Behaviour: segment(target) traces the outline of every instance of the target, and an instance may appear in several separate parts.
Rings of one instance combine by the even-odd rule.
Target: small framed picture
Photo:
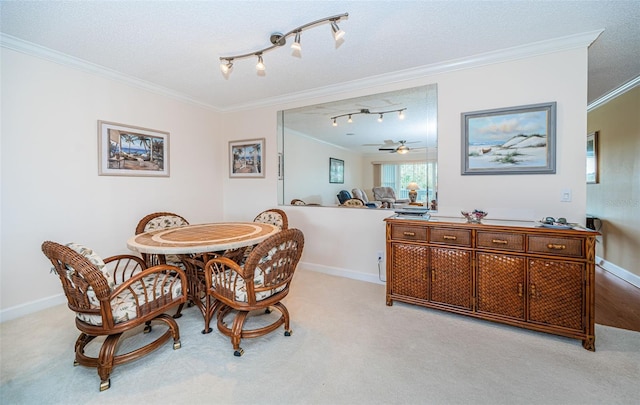
[[[587,135],[587,143],[586,166],[586,179],[588,184],[595,184],[599,183],[599,178],[598,145],[599,131],[595,131]]]
[[[556,102],[462,113],[462,175],[513,174],[552,174],[556,172]]]
[[[99,175],[120,176],[146,176],[169,177],[169,133],[150,129],[104,121],[98,121],[99,159]]]
[[[340,184],[344,183],[344,161],[339,159],[334,158],[330,158],[329,171],[329,183],[340,183]]]
[[[254,139],[235,141],[229,141],[229,162],[230,160],[229,174],[230,178],[265,178],[264,163],[264,158],[265,138],[259,139]]]

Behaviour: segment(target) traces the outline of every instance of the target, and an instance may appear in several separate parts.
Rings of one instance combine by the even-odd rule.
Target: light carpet
[[[640,333],[596,325],[596,353],[583,349],[580,341],[508,326],[400,303],[386,307],[384,286],[299,269],[285,303],[291,312],[293,335],[285,338],[282,329],[260,338],[243,340],[244,356],[234,357],[230,341],[216,330],[204,336],[202,318],[197,308],[186,308],[179,322],[182,348],[174,351],[170,342],[142,359],[113,368],[110,390],[99,392],[99,378],[95,369],[73,365],[73,347],[78,334],[73,322],[73,314],[63,305],[0,324],[1,363],[0,398],[2,404],[116,404],[152,403],[173,404],[576,404],[640,404]],[[153,333],[162,332],[159,325]]]

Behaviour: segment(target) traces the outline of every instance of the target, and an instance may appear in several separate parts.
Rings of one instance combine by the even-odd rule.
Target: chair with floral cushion
[[[230,337],[235,356],[241,356],[244,352],[240,345],[241,339],[259,337],[278,329],[280,325],[284,325],[285,336],[291,336],[290,318],[287,308],[280,302],[286,297],[304,246],[304,235],[299,229],[284,229],[255,246],[244,263],[240,264],[225,257],[217,257],[208,261],[205,266],[206,294],[219,301],[219,307],[217,314],[217,326],[221,333]],[[243,329],[246,319],[258,309],[269,315],[271,306],[280,312],[279,318],[265,326],[248,329]],[[232,326],[228,327],[225,318],[233,316]],[[205,318],[206,328],[211,318]]]
[[[270,224],[277,226],[282,230],[287,229],[288,227],[288,219],[286,214],[283,210],[277,209],[270,209],[261,212],[254,218],[253,222],[265,223]]]
[[[169,212],[156,212],[148,215],[140,220],[136,227],[135,234],[137,235],[146,232],[161,229],[165,229],[182,226],[189,225],[189,222],[184,218],[177,214]],[[184,266],[179,258],[175,255],[150,254],[142,253],[141,255],[149,267],[159,264],[168,264],[179,267],[184,269]]]
[[[288,218],[285,212],[279,209],[270,209],[261,212],[254,218],[253,222],[264,223],[270,224],[276,226],[281,230],[288,229]],[[254,246],[247,246],[249,247],[228,250],[219,254],[237,262],[242,262],[247,258]]]
[[[181,348],[179,328],[175,320],[164,312],[175,306],[183,304],[186,300],[186,277],[183,270],[174,266],[163,264],[148,268],[140,257],[129,255],[120,255],[102,259],[90,249],[75,243],[64,245],[49,241],[42,243],[42,251],[52,263],[54,272],[58,275],[68,302],[68,307],[76,313],[75,325],[81,332],[75,344],[75,365],[96,367],[100,380],[100,392],[110,388],[110,375],[115,366],[137,359],[155,350],[173,337],[173,350]],[[117,354],[124,333],[128,339],[148,322],[161,322],[169,328],[150,343],[144,341],[128,352]],[[85,354],[85,347],[96,338],[106,336],[96,358]]]

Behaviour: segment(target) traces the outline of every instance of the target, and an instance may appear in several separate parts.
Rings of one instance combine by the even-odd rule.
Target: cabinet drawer
[[[399,240],[416,241],[427,242],[427,228],[425,227],[412,226],[402,225],[392,225],[391,232],[391,238],[394,240]]]
[[[439,228],[435,227],[430,229],[430,237],[429,241],[432,243],[439,243],[451,245],[467,246],[471,246],[471,230],[459,229],[443,228]]]
[[[500,232],[502,233],[494,232],[485,232],[479,231],[477,234],[477,239],[476,244],[478,248],[498,249],[503,250],[523,252],[524,250],[524,242],[525,238],[523,234]]]
[[[564,238],[560,237],[556,238],[544,236],[528,236],[528,252],[535,253],[542,253],[562,256],[575,257],[584,257],[582,239]]]

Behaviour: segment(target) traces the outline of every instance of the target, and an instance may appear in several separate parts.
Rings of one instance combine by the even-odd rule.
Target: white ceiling
[[[640,1],[325,1],[2,1],[0,6],[2,40],[23,40],[108,69],[221,111],[246,108],[261,100],[275,100],[336,85],[419,67],[448,63],[493,51],[604,29],[589,51],[588,103],[640,75]],[[263,77],[256,74],[254,58],[237,60],[231,75],[226,79],[219,70],[219,57],[251,52],[270,45],[269,37],[272,32],[285,32],[312,21],[348,11],[349,17],[338,24],[346,32],[344,43],[337,47],[331,36],[329,23],[302,32],[302,57],[292,56],[288,45],[265,54],[266,73]]]

